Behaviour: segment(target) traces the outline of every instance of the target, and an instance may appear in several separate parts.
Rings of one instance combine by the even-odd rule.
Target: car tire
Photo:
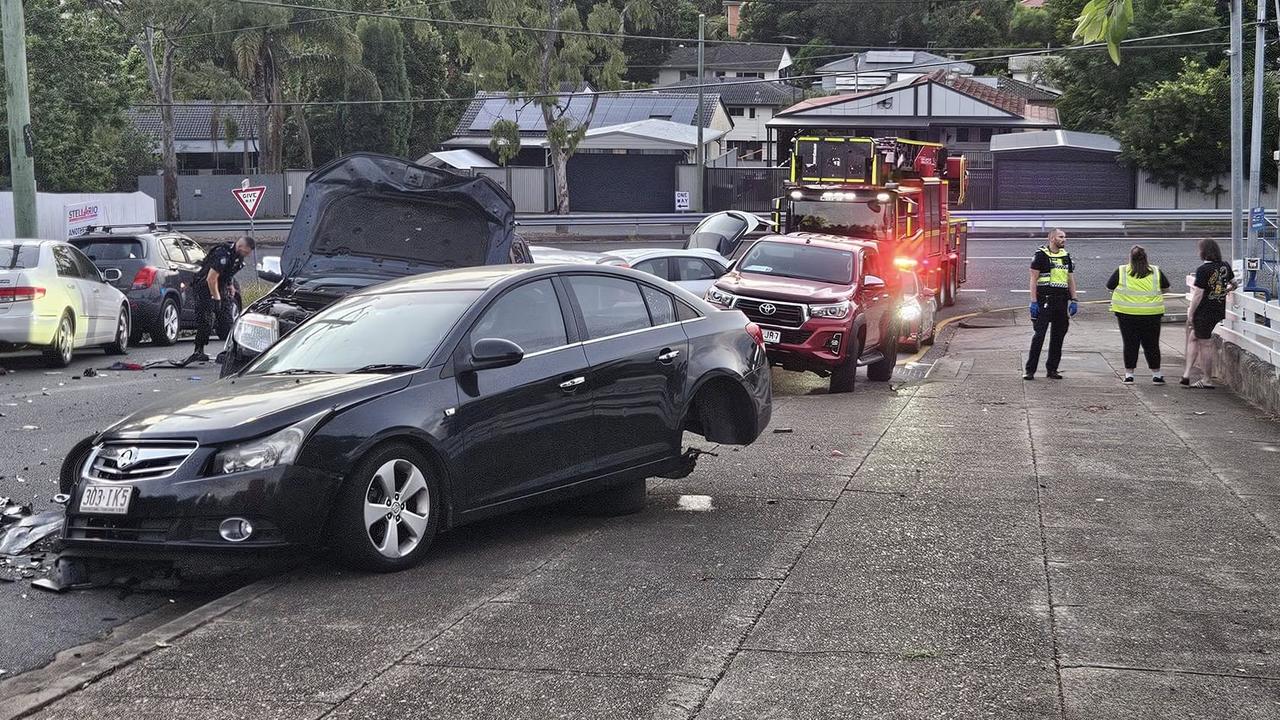
[[[647,505],[647,488],[646,479],[640,478],[615,485],[603,490],[574,499],[568,503],[569,509],[576,514],[592,516],[612,517],[640,513]]]
[[[944,270],[943,286],[944,290],[944,304],[947,308],[955,305],[957,284],[955,282],[956,275],[954,267],[946,267]]]
[[[891,380],[896,365],[897,357],[898,328],[892,327],[888,331],[886,343],[882,350],[882,359],[867,366],[868,379],[872,381],[883,382]]]
[[[155,323],[150,332],[152,343],[159,346],[170,346],[176,343],[181,329],[181,316],[177,303],[171,298],[166,298],[162,303]]]
[[[118,317],[116,334],[114,340],[104,346],[105,352],[110,355],[124,355],[128,353],[130,343],[131,329],[130,316],[127,307],[122,306]]]
[[[70,365],[74,349],[74,319],[68,310],[62,316],[51,345],[43,351],[47,366],[57,368],[64,368]]]
[[[63,494],[71,494],[80,475],[80,470],[92,450],[96,434],[87,437],[76,443],[66,455],[60,469],[59,478],[59,492]]]
[[[396,442],[383,445],[370,452],[353,469],[339,492],[334,510],[334,530],[339,554],[347,565],[358,570],[374,572],[394,572],[409,568],[419,563],[426,555],[438,529],[443,508],[437,479],[431,464],[423,454],[408,444]],[[385,516],[380,510],[385,505]]]
[[[861,340],[856,335],[849,345],[845,361],[832,372],[829,384],[829,393],[834,394],[848,393],[855,390],[858,365],[858,359],[861,354]]]
[[[927,330],[927,336],[922,329],[922,331],[917,344],[920,346],[933,345],[936,338],[937,326],[936,314],[932,319],[930,326]]]

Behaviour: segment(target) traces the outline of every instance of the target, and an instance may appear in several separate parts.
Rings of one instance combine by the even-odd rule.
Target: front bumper
[[[201,478],[199,470],[208,467],[216,450],[201,448],[171,477],[150,480],[110,481],[81,477],[68,500],[63,540],[70,547],[213,549],[235,551],[278,549],[315,545],[319,539],[341,477],[325,471],[296,465]],[[78,511],[86,485],[131,486],[131,496],[127,515],[85,513]],[[243,517],[252,523],[255,531],[247,540],[233,543],[219,537],[219,524],[229,517]]]
[[[763,330],[780,332],[781,342],[769,343],[766,347],[770,363],[793,371],[829,372],[845,362],[850,347],[851,318],[836,319],[810,318],[799,328],[787,328],[760,324]]]

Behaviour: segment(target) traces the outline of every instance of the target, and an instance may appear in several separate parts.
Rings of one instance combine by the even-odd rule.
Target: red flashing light
[[[0,288],[0,302],[17,302],[32,301],[44,297],[46,293],[46,289],[42,287],[19,286],[15,287]]]
[[[152,266],[144,266],[138,270],[132,282],[132,289],[136,290],[150,288],[155,282],[159,272],[159,268]]]

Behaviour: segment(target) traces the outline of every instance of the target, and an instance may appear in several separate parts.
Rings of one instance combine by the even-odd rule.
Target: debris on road
[[[89,378],[98,376],[98,371],[91,367],[85,369],[83,373],[83,377]]]
[[[6,523],[4,528],[0,532],[0,555],[16,555],[26,550],[39,541],[61,531],[66,516],[62,510],[51,510],[19,518],[16,522]]]
[[[137,363],[118,361],[109,366],[101,369],[105,370],[118,371],[140,371],[146,368],[142,365]]]
[[[789,427],[782,428],[774,428],[773,431],[774,434],[789,434],[793,433],[793,429]]]

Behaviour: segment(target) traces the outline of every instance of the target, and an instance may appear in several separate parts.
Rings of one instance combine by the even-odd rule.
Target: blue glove
[[[1032,301],[1029,306],[1030,315],[1033,320],[1038,319],[1040,308],[1039,303],[1035,301]]]
[[[1070,317],[1074,317],[1078,311],[1078,303],[1074,300],[1070,300],[1068,308]]]

